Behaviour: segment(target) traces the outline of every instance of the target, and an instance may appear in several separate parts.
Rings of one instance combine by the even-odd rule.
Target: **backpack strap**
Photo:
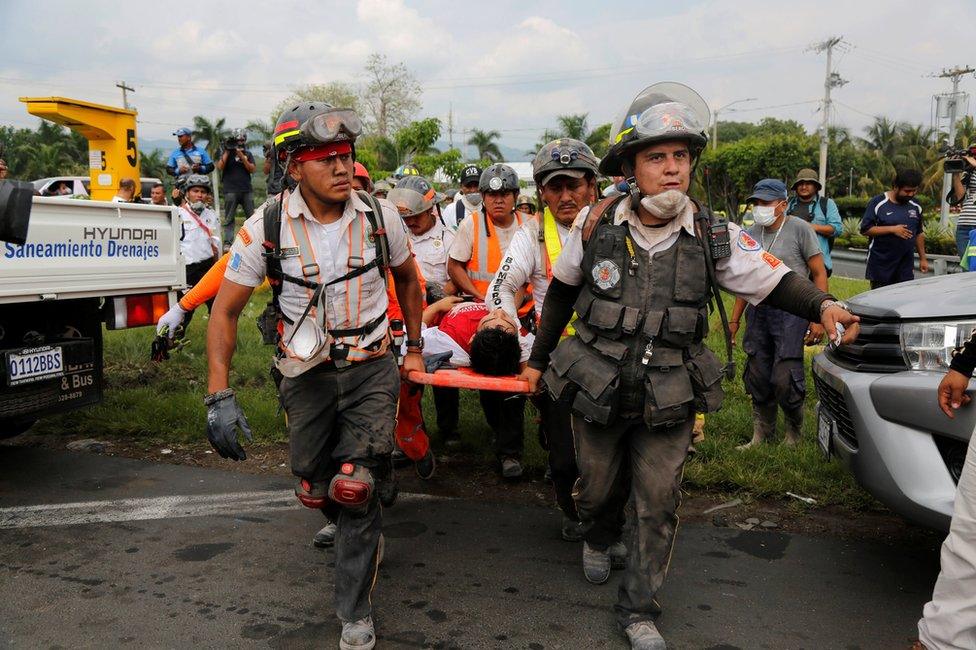
[[[617,205],[628,195],[622,194],[618,196],[613,196],[602,199],[591,206],[583,225],[581,233],[582,242],[584,249],[597,226],[601,221],[612,221]]]
[[[459,226],[465,215],[465,209],[462,202],[459,198],[455,204],[455,229]]]
[[[819,203],[821,211],[826,220],[827,214],[828,202],[828,198],[822,195],[819,199]]]
[[[360,199],[364,201],[371,209],[364,213],[372,228],[374,236],[374,242],[376,253],[377,267],[381,276],[385,281],[391,258],[388,239],[382,209],[377,199],[367,192],[360,190],[358,194]]]
[[[272,303],[277,307],[282,287],[281,253],[280,246],[281,217],[283,206],[284,192],[274,200],[266,203],[263,213],[263,224],[265,239],[263,243],[266,272],[272,291]]]

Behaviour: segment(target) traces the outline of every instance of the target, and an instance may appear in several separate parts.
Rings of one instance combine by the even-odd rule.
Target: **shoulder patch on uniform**
[[[761,256],[763,260],[770,268],[775,269],[780,266],[782,262],[779,258],[772,254],[767,251],[764,251]]]
[[[741,230],[737,239],[737,244],[740,249],[749,252],[754,252],[761,249],[761,245],[744,230]]]
[[[240,268],[242,261],[242,257],[239,252],[235,252],[232,256],[228,264],[229,268],[236,272],[240,270]]]
[[[594,265],[591,271],[593,279],[596,284],[600,289],[607,290],[619,284],[621,277],[619,266],[613,260],[602,260]]]
[[[252,238],[250,234],[245,227],[241,227],[238,232],[238,236],[246,247],[252,244]]]

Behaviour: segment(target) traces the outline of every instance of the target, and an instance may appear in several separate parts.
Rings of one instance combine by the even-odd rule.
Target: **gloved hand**
[[[204,400],[208,410],[207,417],[207,437],[213,448],[221,457],[235,460],[246,460],[246,453],[237,440],[237,432],[238,426],[249,443],[252,439],[252,434],[244,414],[237,401],[233,390],[229,388],[207,396]]]
[[[188,312],[181,307],[178,302],[173,306],[158,320],[156,333],[160,336],[166,336],[172,340],[178,327],[181,326],[185,317]]]

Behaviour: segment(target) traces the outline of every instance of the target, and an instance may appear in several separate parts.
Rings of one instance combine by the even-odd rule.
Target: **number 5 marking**
[[[126,134],[126,151],[132,154],[127,154],[126,158],[130,166],[135,167],[137,163],[138,157],[137,159],[138,154],[136,146],[135,135],[135,129],[127,129]]]

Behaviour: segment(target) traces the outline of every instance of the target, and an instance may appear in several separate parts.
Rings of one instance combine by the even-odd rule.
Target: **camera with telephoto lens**
[[[235,129],[228,138],[224,141],[224,148],[228,151],[234,152],[239,148],[243,148],[246,143],[246,135],[241,129]]]
[[[973,171],[974,167],[964,158],[968,156],[976,159],[976,145],[960,149],[946,147],[943,152],[944,159],[944,172],[950,174],[963,173]]]

